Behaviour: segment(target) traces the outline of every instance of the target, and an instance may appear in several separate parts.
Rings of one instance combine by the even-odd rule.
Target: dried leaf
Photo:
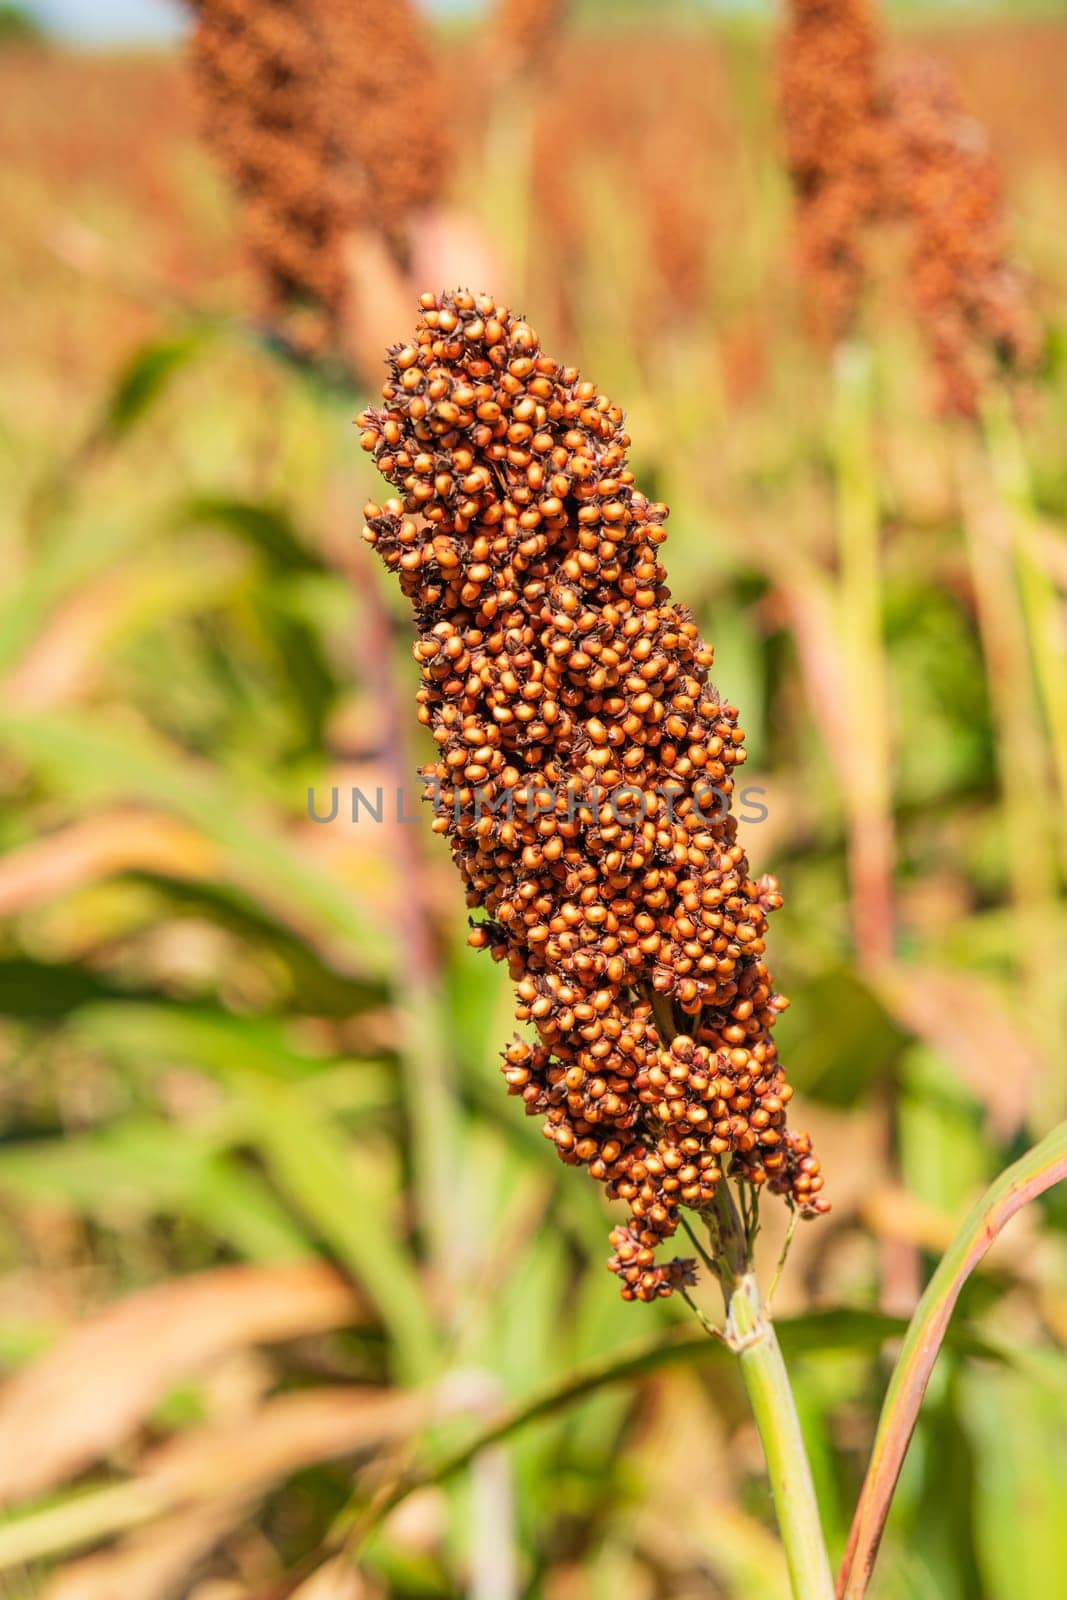
[[[362,1600],[368,1591],[365,1581],[355,1567],[343,1556],[323,1565],[293,1593],[290,1600]]]
[[[183,1593],[189,1574],[243,1516],[247,1501],[224,1500],[220,1503],[196,1507],[160,1521],[136,1533],[115,1547],[61,1568],[44,1587],[41,1600],[116,1600],[133,1595],[139,1600],[168,1600]]]
[[[284,1266],[227,1268],[175,1281],[139,1293],[108,1308],[71,1332],[56,1348],[8,1381],[0,1392],[0,1503],[25,1499],[86,1468],[127,1436],[179,1378],[215,1361],[225,1352],[248,1344],[274,1342],[345,1325],[357,1315],[360,1303],[343,1279],[321,1263],[302,1263]]]
[[[130,632],[158,625],[168,617],[183,612],[201,612],[227,596],[249,565],[241,550],[213,548],[210,561],[190,559],[188,565],[176,570],[172,552],[165,550],[106,573],[56,606],[9,674],[4,687],[6,705],[22,712],[40,711],[70,703],[87,703],[97,692],[108,647]]]
[[[8,916],[121,873],[144,870],[175,877],[208,876],[218,870],[218,853],[208,840],[180,820],[126,808],[89,817],[10,852],[0,863],[0,916]]]
[[[228,1505],[232,1524],[243,1519],[246,1505],[291,1474],[311,1464],[352,1454],[407,1435],[423,1420],[424,1401],[417,1393],[339,1386],[282,1395],[267,1402],[259,1410],[225,1426],[203,1427],[175,1437],[148,1458],[143,1472],[134,1479],[91,1491],[80,1491],[65,1500],[12,1517],[0,1529],[0,1570],[95,1544],[187,1509],[209,1505],[221,1512]]]
[[[336,876],[317,867],[278,824],[239,786],[220,782],[218,773],[145,727],[83,718],[68,710],[21,714],[0,708],[0,741],[21,761],[62,790],[65,802],[84,808],[135,803],[157,807],[206,835],[223,856],[222,876],[241,887],[319,949],[326,948],[339,970],[388,971],[391,949],[390,932]]]
[[[1048,1067],[1036,1045],[1029,1041],[1017,1016],[1008,1014],[992,985],[973,973],[912,967],[898,963],[876,974],[875,983],[881,998],[898,1023],[936,1049],[957,1067],[963,1084],[988,1108],[990,1133],[1001,1142],[1008,1141],[1026,1121],[1032,1089],[1046,1077]]]
[[[173,1504],[238,1493],[258,1493],[308,1463],[344,1455],[406,1433],[422,1418],[424,1403],[418,1393],[382,1390],[371,1386],[342,1388],[338,1386],[284,1394],[268,1402],[251,1418],[223,1427],[207,1427],[176,1436],[147,1460],[145,1477],[162,1488]]]

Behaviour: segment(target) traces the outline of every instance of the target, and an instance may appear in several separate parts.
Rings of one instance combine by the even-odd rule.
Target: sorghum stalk
[[[1026,618],[1015,576],[1010,534],[1002,525],[1002,510],[993,484],[989,459],[974,428],[960,419],[955,432],[955,465],[980,637],[987,668],[991,714],[1003,811],[1007,881],[1016,923],[1016,954],[1026,1010],[1037,1038],[1055,1042],[1062,1028],[1057,997],[1056,868],[1050,833],[1045,741],[1032,676]]]
[[[854,937],[861,964],[877,966],[892,957],[894,916],[890,722],[882,616],[879,501],[874,462],[871,355],[860,333],[861,305],[867,277],[867,231],[884,206],[886,134],[879,77],[880,33],[872,0],[791,0],[780,52],[779,81],[788,163],[795,192],[798,253],[818,326],[833,348],[834,407],[831,439],[835,477],[839,639],[849,719],[848,749],[838,754],[839,775],[848,816],[849,890]]]
[[[846,803],[850,812],[848,841],[853,932],[860,963],[874,968],[892,958],[894,945],[894,852],[888,676],[883,632],[879,497],[874,455],[871,353],[864,342],[849,339],[835,351],[833,439],[837,501],[835,523],[838,552],[838,623],[851,730],[848,771],[843,774]]]
[[[1055,862],[1048,835],[1052,805],[1040,702],[1044,700],[1054,760],[1063,735],[1062,694],[1047,648],[1048,617],[1015,493],[1022,456],[1011,451],[1011,380],[1024,379],[1035,367],[1041,342],[1029,281],[1008,254],[998,166],[983,127],[966,113],[951,77],[937,64],[921,57],[903,61],[889,78],[892,137],[887,175],[891,209],[907,223],[911,248],[910,275],[914,307],[939,380],[941,409],[954,426],[953,445],[979,625],[985,655],[1004,809],[1008,877],[1018,928],[1018,959],[1036,1036],[1055,1042],[1063,1033],[1055,1004],[1057,952],[1048,932],[1054,920]]]
[[[694,1260],[655,1261],[655,1251],[690,1211],[707,1221],[728,1311],[724,1337],[738,1353],[765,1445],[798,1600],[828,1600],[832,1592],[811,1481],[777,1340],[761,1300],[730,1189],[770,1187],[807,1216],[826,1211],[821,1174],[807,1137],[786,1127],[789,1088],[770,1033],[782,1005],[763,960],[767,916],[782,900],[774,878],[751,879],[730,808],[734,769],[744,757],[737,715],[707,680],[712,654],[686,610],[671,599],[658,553],[667,511],[641,494],[628,467],[622,413],[592,385],[543,354],[534,329],[485,294],[424,294],[414,340],[390,350],[383,405],[362,414],[363,443],[400,497],[366,509],[365,537],[398,576],[418,623],[419,715],[440,748],[423,776],[436,789],[434,830],[448,834],[472,907],[486,912],[470,940],[508,963],[519,1000],[516,1017],[535,1026],[536,1044],[517,1039],[504,1052],[505,1079],[569,1164],[583,1164],[632,1214],[611,1236],[624,1299],[649,1301],[695,1282]]]
[[[1007,246],[1000,173],[984,127],[965,111],[950,73],[924,56],[907,56],[885,73],[886,123],[883,211],[904,224],[909,248],[908,276],[914,312],[938,381],[940,408],[946,415],[977,419],[982,402],[1000,378],[1021,377],[1034,369],[1040,350],[1040,333],[1026,276],[1010,258]]]
[[[763,1298],[752,1255],[752,1236],[739,1214],[730,1182],[722,1183],[703,1219],[708,1229],[712,1269],[720,1284],[726,1316],[721,1338],[736,1356],[762,1444],[794,1600],[833,1600],[834,1584],[812,1475],[790,1381],[767,1301]]]
[[[1067,847],[1067,636],[1058,591],[1041,558],[1038,521],[1024,444],[1014,418],[1010,396],[998,387],[984,398],[981,409],[983,431],[995,485],[1011,525],[1022,603],[1027,619],[1036,676],[1044,708],[1059,791],[1061,818],[1059,849],[1062,865]]]
[[[983,127],[965,112],[950,73],[924,55],[889,56],[871,0],[789,0],[789,21],[781,43],[780,90],[789,168],[795,191],[799,255],[819,323],[832,342],[853,334],[867,280],[867,233],[877,224],[902,225],[909,252],[908,275],[916,321],[927,345],[940,390],[941,407],[949,414],[973,416],[996,374],[1024,373],[1034,365],[1040,344],[1025,277],[1007,255],[1002,213],[1000,176]]]
[[[790,1382],[769,1309],[764,1301],[750,1255],[748,1241],[728,1185],[723,1185],[715,1201],[719,1248],[715,1258],[726,1311],[724,1338],[737,1358],[762,1443],[790,1579],[795,1600],[833,1600],[834,1585],[810,1467]]]
[[[205,139],[233,186],[242,241],[264,314],[276,320],[298,305],[308,329],[305,341],[318,347],[336,324],[346,288],[342,243],[354,203],[339,178],[327,108],[309,90],[323,72],[323,51],[307,4],[286,5],[280,0],[190,0],[195,19],[189,42],[189,60],[201,104]]]
[[[541,73],[565,23],[569,0],[496,0],[491,19],[490,63],[495,75],[504,82],[526,74],[533,76]]]
[[[506,241],[508,279],[526,292],[530,286],[531,252],[531,223],[537,209],[532,200],[539,94],[551,71],[565,24],[569,0],[498,0],[491,13],[486,45],[486,62],[490,96],[483,154],[483,202],[499,239]]]
[[[995,476],[1020,481],[1011,463],[1008,380],[1026,375],[1035,365],[1041,342],[1026,277],[1010,259],[1002,210],[1000,176],[983,127],[966,113],[949,73],[922,55],[889,61],[869,0],[790,0],[791,22],[783,46],[782,85],[790,168],[796,190],[801,254],[827,329],[839,338],[857,323],[865,276],[864,235],[873,224],[891,224],[903,231],[908,251],[907,276],[915,319],[929,354],[942,413],[971,427],[982,417]],[[1050,940],[1024,932],[1049,903],[1051,865],[1046,848],[1044,754],[1027,659],[1028,646],[1009,558],[987,543],[998,538],[975,491],[975,476],[988,486],[989,470],[961,429],[956,451],[979,620],[987,663],[1008,838],[1008,872],[1021,934],[1017,941],[1030,1010],[1043,1036],[1055,1039],[1058,1029],[1048,1012]],[[840,496],[839,534],[843,642],[850,700],[861,716],[851,718],[856,815],[849,830],[854,914],[863,906],[859,951],[880,960],[891,953],[890,865],[885,673],[877,605],[877,549],[872,487],[867,510]],[[1060,689],[1047,586],[1028,546],[1026,517],[1016,498],[1013,538],[1016,570],[1058,770],[1067,785],[1067,696]],[[854,468],[870,467],[870,452],[858,444],[863,409],[840,394]]]

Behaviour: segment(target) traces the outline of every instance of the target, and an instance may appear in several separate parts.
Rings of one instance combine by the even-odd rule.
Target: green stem
[[[716,1252],[716,1267],[726,1307],[725,1341],[737,1356],[762,1443],[794,1600],[833,1600],[834,1586],[809,1463],[790,1382],[769,1310],[763,1299],[749,1254],[747,1239],[726,1181],[719,1188],[714,1217],[709,1219]]]
[[[1008,516],[1021,600],[1026,618],[1032,662],[1045,717],[1058,784],[1061,816],[1060,853],[1067,849],[1067,633],[1062,622],[1060,594],[1040,558],[1037,519],[1028,463],[1008,397],[999,391],[989,397],[981,418],[994,482]]]
[[[1003,525],[1003,508],[992,482],[988,453],[970,429],[960,429],[955,440],[958,483],[979,630],[985,661],[1001,789],[1007,877],[1017,926],[1016,956],[1033,1037],[1047,1044],[1053,1060],[1062,1029],[1056,977],[1061,959],[1057,912],[1054,816],[1040,707],[1031,670],[1030,641],[1022,593],[1016,582],[1010,533]],[[1043,1086],[1043,1104],[1035,1108],[1042,1120],[1062,1111],[1062,1083]]]
[[[454,1310],[450,1290],[470,1263],[471,1242],[464,1226],[461,1192],[457,1186],[459,1132],[454,1067],[446,1042],[450,1035],[443,999],[443,984],[434,946],[431,911],[424,889],[425,877],[416,827],[411,822],[396,822],[392,834],[394,863],[399,889],[395,916],[403,957],[397,981],[401,1064],[413,1150],[414,1185],[419,1226],[435,1276],[435,1287],[446,1311]],[[398,698],[388,611],[375,573],[364,585],[363,638],[366,674],[373,687],[384,727],[383,763],[389,774],[390,788],[407,811],[416,763],[408,748],[405,718]]]
[[[772,1322],[761,1302],[757,1280],[751,1275],[740,1280],[728,1303],[727,1340],[744,1339],[738,1358],[762,1444],[795,1600],[831,1600],[834,1582],[820,1525],[812,1478],[788,1375]]]
[[[889,668],[884,633],[880,503],[875,442],[874,370],[870,348],[860,340],[843,342],[835,352],[832,439],[835,468],[838,626],[847,713],[847,746],[840,759],[842,788],[848,813],[848,871],[853,935],[860,969],[879,971],[893,959],[895,948],[893,737]],[[885,1240],[879,1247],[879,1271],[883,1310],[898,1310],[913,1305],[919,1291],[918,1254],[901,1241]],[[886,1095],[884,1130],[887,1158],[892,1165],[896,1140],[896,1109],[891,1088]]]
[[[849,712],[850,760],[842,781],[849,813],[849,869],[854,935],[861,963],[878,966],[892,957],[894,941],[892,793],[889,702],[882,619],[879,497],[874,463],[871,355],[864,344],[850,343],[838,348],[834,368],[834,415],[832,435],[835,469],[839,591],[839,632]]]
[[[709,1231],[710,1257],[694,1237],[698,1252],[719,1279],[727,1315],[723,1331],[713,1330],[737,1356],[762,1443],[794,1600],[834,1600],[834,1587],[811,1471],[789,1379],[768,1306],[762,1298],[751,1257],[755,1228],[746,1226],[735,1202],[730,1181],[726,1177],[719,1183],[711,1209],[701,1213]],[[677,1032],[659,1012],[655,1013],[666,1044]]]

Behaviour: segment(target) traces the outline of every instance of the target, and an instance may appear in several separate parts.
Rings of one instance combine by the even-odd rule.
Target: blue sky
[[[179,0],[22,0],[22,7],[50,29],[88,42],[153,42],[175,37],[181,32],[188,15]],[[457,0],[430,0],[439,9],[455,9]]]
[[[18,0],[22,7],[51,30],[87,43],[152,43],[177,37],[188,23],[188,13],[180,0]],[[442,12],[478,9],[487,0],[422,0],[428,7]],[[719,8],[769,9],[774,0],[718,0]],[[954,0],[961,10],[976,7],[976,0]],[[648,0],[650,11],[656,0]]]
[[[22,7],[51,30],[89,41],[154,41],[176,36],[182,30],[187,14],[177,0],[22,0]]]

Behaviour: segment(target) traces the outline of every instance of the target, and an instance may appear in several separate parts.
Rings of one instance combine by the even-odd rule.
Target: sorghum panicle
[[[381,233],[398,263],[406,263],[408,219],[438,193],[446,163],[440,130],[445,124],[433,62],[407,0],[390,0],[386,8],[372,0],[191,0],[197,19],[189,49],[205,108],[205,133],[237,191],[244,242],[260,283],[266,314],[275,315],[295,305],[315,308],[321,324],[307,342],[320,344],[336,338],[350,290],[344,242],[354,228],[369,227]]]
[[[879,108],[877,74],[878,30],[871,0],[790,0],[788,22],[779,53],[779,86],[789,167],[797,195],[798,248],[803,271],[811,285],[813,306],[824,332],[833,339],[846,334],[856,313],[865,283],[865,229],[879,207],[884,132]]]
[[[736,712],[707,681],[712,655],[687,610],[671,599],[659,555],[667,507],[650,502],[634,483],[621,411],[590,382],[543,354],[534,329],[486,295],[424,295],[414,339],[390,350],[383,405],[362,414],[362,442],[399,498],[367,507],[365,533],[414,605],[419,715],[440,748],[437,761],[422,770],[437,786],[435,830],[447,833],[472,906],[486,912],[470,939],[507,962],[518,994],[517,1018],[535,1027],[536,1044],[517,1039],[504,1052],[504,1078],[568,1163],[583,1165],[631,1210],[632,1222],[612,1235],[624,1298],[649,1300],[690,1279],[692,1262],[655,1265],[654,1251],[678,1226],[680,1208],[706,1209],[724,1172],[787,1195],[808,1215],[824,1211],[823,1180],[807,1139],[785,1126],[791,1090],[779,1065],[771,1030],[783,1007],[764,962],[767,915],[782,902],[774,878],[752,879],[728,802],[745,752]]]
[[[410,264],[410,219],[442,200],[452,153],[447,135],[451,117],[443,81],[416,6],[406,0],[314,0],[329,37],[329,102],[344,148],[343,165],[354,181],[362,174],[361,207],[363,222],[380,228],[400,266]]]
[[[943,409],[963,416],[975,413],[982,391],[998,371],[1024,373],[1035,365],[1041,342],[1025,276],[1010,260],[1005,241],[999,171],[983,126],[964,111],[951,75],[935,61],[916,56],[896,64],[888,79],[891,137],[886,172],[887,210],[907,223],[910,248],[910,281],[916,312],[938,374]]]
[[[543,63],[561,31],[567,9],[567,0],[497,0],[493,24],[492,59],[505,76],[525,71],[534,71]]]
[[[1001,210],[999,173],[982,126],[965,114],[950,74],[935,61],[919,56],[889,61],[871,0],[790,0],[790,20],[782,41],[780,78],[789,165],[796,192],[800,254],[823,329],[835,339],[850,333],[866,281],[866,234],[877,222],[903,225],[910,254],[909,276],[916,314],[938,376],[942,409],[962,415],[974,414],[982,390],[997,371],[1022,375],[1036,363],[1040,341],[1026,280],[1008,258]]]

